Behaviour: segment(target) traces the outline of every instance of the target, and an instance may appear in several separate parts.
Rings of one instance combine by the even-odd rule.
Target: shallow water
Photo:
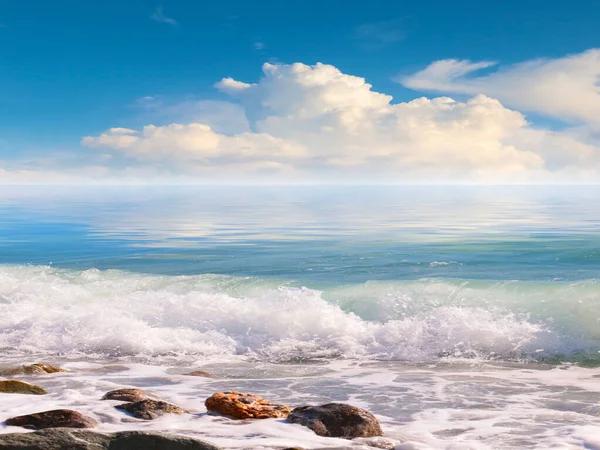
[[[298,444],[306,448],[338,447],[349,443],[318,437],[308,430],[277,421],[237,424],[204,414],[203,400],[217,390],[245,390],[294,405],[344,400],[370,409],[382,420],[387,440],[378,444],[402,448],[600,448],[600,286],[600,194],[593,188],[495,187],[429,188],[422,187],[334,188],[30,188],[5,188],[0,200],[0,366],[37,362],[61,362],[73,372],[34,379],[53,393],[22,402],[21,396],[6,396],[0,418],[59,405],[87,411],[103,421],[102,430],[153,428],[203,436],[227,448],[273,448]],[[149,423],[134,422],[98,399],[105,391],[122,386],[142,386],[198,413]],[[204,368],[217,376],[212,380],[181,375],[186,371]],[[0,432],[16,431],[6,426]]]

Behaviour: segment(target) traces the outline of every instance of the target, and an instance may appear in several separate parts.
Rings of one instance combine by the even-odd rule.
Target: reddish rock
[[[97,421],[76,411],[64,409],[54,410],[14,417],[6,420],[5,424],[11,426],[17,426],[32,429],[59,428],[92,428],[97,425]]]
[[[234,419],[255,419],[278,418],[286,418],[291,409],[285,405],[272,403],[259,396],[247,393],[231,392],[220,392],[214,394],[204,402],[208,411],[216,412]]]

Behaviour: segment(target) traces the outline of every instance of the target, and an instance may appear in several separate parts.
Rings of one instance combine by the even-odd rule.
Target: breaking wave
[[[422,280],[405,282],[377,282],[312,289],[279,280],[215,275],[171,276],[138,274],[114,270],[76,270],[56,269],[46,266],[2,266],[0,270],[0,348],[7,352],[38,353],[76,358],[81,356],[162,357],[184,360],[198,356],[239,355],[280,362],[320,358],[351,358],[426,362],[448,357],[511,360],[576,360],[597,358],[599,348],[600,292],[595,281],[561,284],[557,282],[515,283],[472,282],[452,280]]]

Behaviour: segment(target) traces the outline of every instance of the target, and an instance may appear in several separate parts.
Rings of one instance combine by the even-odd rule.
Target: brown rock
[[[40,395],[49,394],[46,390],[39,386],[24,382],[15,380],[0,380],[0,393],[8,393],[25,394]]]
[[[292,410],[287,419],[289,422],[304,425],[314,431],[317,435],[329,437],[337,437],[349,439],[353,439],[359,437],[370,437],[383,435],[379,422],[370,412],[350,405],[338,403],[332,403],[319,406],[309,406],[299,407]]]
[[[147,399],[152,399],[157,400],[160,398],[158,396],[148,393],[142,389],[130,388],[125,388],[121,389],[118,389],[107,392],[100,400],[115,400],[129,402],[136,402],[141,401]]]
[[[132,403],[127,403],[115,406],[115,408],[126,411],[137,418],[147,420],[153,420],[167,413],[178,414],[182,414],[186,412],[185,410],[175,405],[162,401],[146,399]]]
[[[8,369],[2,373],[14,375],[19,374],[42,374],[64,372],[68,371],[57,366],[36,363],[31,365],[26,365],[19,367]]]
[[[183,375],[190,376],[205,377],[209,378],[213,378],[215,377],[214,375],[210,373],[205,371],[197,370],[198,371],[194,371],[187,373],[186,373]]]
[[[64,409],[54,410],[14,417],[6,420],[4,424],[12,426],[18,426],[30,429],[60,428],[92,428],[97,425],[97,421],[76,411]]]
[[[291,409],[285,405],[271,403],[259,396],[246,393],[232,392],[220,392],[214,394],[205,401],[205,406],[209,411],[216,412],[234,419],[247,419],[252,418],[256,419],[277,418],[286,418]]]

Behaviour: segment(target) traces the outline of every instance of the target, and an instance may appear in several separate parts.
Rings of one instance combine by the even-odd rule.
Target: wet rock
[[[32,429],[59,428],[59,427],[70,428],[92,428],[97,425],[97,421],[76,411],[64,409],[54,410],[14,417],[6,420],[5,424],[11,426],[17,426]]]
[[[292,410],[287,419],[289,422],[300,424],[309,428],[314,431],[317,435],[329,437],[336,437],[348,439],[353,439],[359,437],[370,437],[383,435],[379,422],[372,414],[365,410],[350,405],[338,403],[332,403],[319,406],[309,406],[299,407]]]
[[[216,377],[212,374],[208,372],[200,370],[196,370],[198,371],[194,371],[187,373],[186,373],[183,375],[190,376],[205,377],[209,378],[213,378]]]
[[[159,400],[159,397],[153,394],[148,393],[142,389],[132,388],[125,388],[121,389],[118,389],[107,392],[100,400],[115,400],[129,402],[138,402],[146,399],[150,399]]]
[[[188,437],[164,434],[152,433],[137,431],[129,431],[114,434],[108,450],[129,450],[136,449],[159,450],[220,450],[219,447],[204,441]]]
[[[15,380],[0,380],[0,393],[21,394],[40,395],[49,394],[46,390],[39,386],[24,382]]]
[[[220,450],[219,448],[207,442],[183,436],[137,431],[128,431],[110,434],[102,434],[86,430],[78,430],[59,428],[39,431],[31,433],[17,433],[0,435],[0,448],[4,450],[130,450],[140,449],[149,450]]]
[[[130,368],[124,365],[105,365],[107,366],[103,366],[90,369],[87,369],[87,371],[97,373],[113,373],[122,372],[130,370]]]
[[[45,430],[28,433],[18,433],[4,434],[0,435],[0,448],[4,450],[101,450],[108,449],[110,439],[107,435],[101,434],[86,430],[76,430],[65,428],[51,428]]]
[[[182,414],[187,412],[185,410],[175,405],[162,401],[150,399],[147,399],[132,403],[127,403],[115,406],[115,408],[126,411],[137,418],[147,420],[153,420],[158,418],[165,414]]]
[[[234,419],[248,419],[285,418],[290,413],[290,409],[287,405],[275,404],[270,402],[259,396],[246,393],[232,392],[220,392],[214,394],[204,402],[208,411],[216,412]]]
[[[14,375],[23,374],[29,375],[32,374],[43,374],[65,372],[69,372],[61,367],[46,364],[42,364],[36,363],[37,364],[28,365],[20,366],[22,367],[11,368],[2,372],[4,374]]]

